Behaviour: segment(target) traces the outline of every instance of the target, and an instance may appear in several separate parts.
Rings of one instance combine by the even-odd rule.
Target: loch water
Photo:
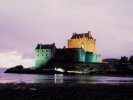
[[[53,75],[37,74],[21,74],[9,73],[5,73],[3,72],[7,69],[0,68],[0,83],[45,83],[43,84],[48,83],[54,84],[57,83],[80,83],[85,84],[83,83],[88,84],[117,84],[115,85],[122,84],[133,84],[133,77],[131,76],[99,76],[83,75],[69,75],[57,74]]]

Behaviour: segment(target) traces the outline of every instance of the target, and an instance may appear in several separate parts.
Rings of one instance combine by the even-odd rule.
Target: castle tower
[[[83,48],[84,50],[84,51],[88,52],[92,52],[94,55],[96,52],[96,39],[93,39],[92,35],[91,37],[91,33],[89,30],[88,33],[80,33],[82,34],[73,33],[73,34],[71,38],[71,39],[68,40],[68,48]]]

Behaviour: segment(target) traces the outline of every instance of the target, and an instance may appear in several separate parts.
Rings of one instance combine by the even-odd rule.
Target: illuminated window
[[[82,43],[81,48],[84,49],[85,47],[84,43],[83,45]]]

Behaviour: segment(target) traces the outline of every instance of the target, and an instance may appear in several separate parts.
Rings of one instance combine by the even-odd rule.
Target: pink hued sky
[[[0,0],[0,47],[1,45],[0,52],[0,67],[8,67],[13,66],[17,64],[22,64],[26,66],[34,66],[34,50],[37,44],[40,43],[45,44],[49,44],[55,42],[57,47],[61,48],[65,45],[67,45],[67,41],[71,36],[73,32],[81,33],[91,31],[93,36],[97,41],[97,53],[102,55],[103,58],[119,58],[122,56],[129,56],[133,54],[133,14],[133,0]]]

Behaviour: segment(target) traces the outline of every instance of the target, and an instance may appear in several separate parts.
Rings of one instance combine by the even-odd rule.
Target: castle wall
[[[85,62],[90,62],[97,63],[102,62],[102,60],[101,55],[97,54],[90,54],[86,53]]]
[[[83,51],[89,52],[96,53],[96,40],[95,39],[91,39],[87,38],[83,37],[85,38],[72,39],[68,40],[68,48],[82,48],[85,50]]]
[[[85,54],[84,50],[80,49],[76,49],[72,48],[74,49],[57,49],[55,55],[55,60],[59,61],[68,62],[85,62]]]
[[[35,64],[36,68],[40,68],[42,65],[46,65],[48,62],[52,57],[52,53],[51,49],[36,49],[35,52]]]

